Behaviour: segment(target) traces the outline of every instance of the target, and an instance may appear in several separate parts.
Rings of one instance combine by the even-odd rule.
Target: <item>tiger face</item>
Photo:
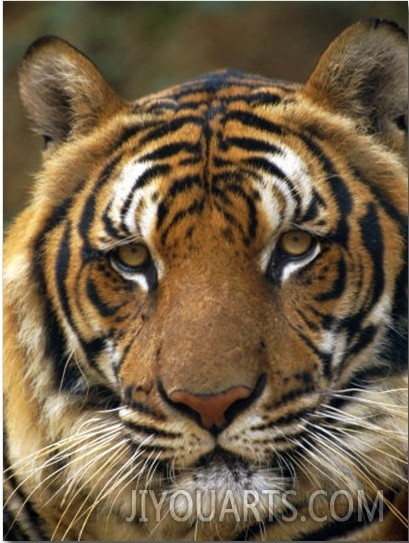
[[[5,299],[6,428],[13,481],[6,504],[19,523],[28,499],[33,513],[22,529],[30,539],[78,540],[205,539],[371,539],[398,536],[405,523],[399,507],[406,466],[405,238],[406,200],[403,117],[406,110],[407,75],[403,33],[390,23],[373,21],[349,27],[327,50],[305,86],[227,71],[216,73],[131,103],[120,100],[89,60],[64,41],[53,37],[39,40],[28,51],[21,70],[21,94],[28,113],[47,144],[32,203],[11,228],[6,246]],[[376,518],[361,518],[363,499]]]

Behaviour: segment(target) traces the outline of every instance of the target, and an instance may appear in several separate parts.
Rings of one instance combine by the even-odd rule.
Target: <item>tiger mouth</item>
[[[253,462],[252,463],[238,455],[224,450],[221,446],[216,446],[212,451],[203,455],[193,464],[189,468],[189,472],[193,473],[192,478],[195,482],[221,479],[228,479],[238,483],[245,481],[250,481],[253,476],[261,470],[266,469],[266,466]],[[169,463],[165,461],[157,463],[157,470],[167,478],[169,471]],[[186,468],[180,469],[173,467],[172,472],[172,479],[177,480],[186,476]]]
[[[195,464],[194,468],[200,470],[205,470],[211,468],[228,468],[233,473],[237,471],[250,470],[252,469],[248,461],[236,454],[227,451],[217,445],[214,450],[202,456]],[[253,469],[256,469],[255,465]]]
[[[258,472],[267,470],[271,473],[279,474],[280,478],[284,481],[292,480],[292,475],[289,467],[285,465],[275,466],[270,461],[268,465],[256,460],[251,461],[237,454],[225,450],[217,445],[213,451],[202,456],[194,465],[195,470],[205,472],[209,470],[213,471],[222,470],[228,470],[235,479],[242,481],[244,477],[248,479]]]

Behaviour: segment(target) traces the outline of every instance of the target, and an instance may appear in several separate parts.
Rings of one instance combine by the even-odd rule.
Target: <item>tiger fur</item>
[[[45,37],[32,44],[23,61],[20,76],[21,98],[35,129],[46,141],[42,168],[37,176],[31,202],[9,229],[4,249],[5,540],[133,541],[138,540],[407,540],[406,505],[407,476],[406,255],[407,192],[405,115],[407,110],[406,36],[394,23],[373,19],[350,26],[325,51],[305,86],[231,71],[219,72],[132,102],[121,101],[87,57],[59,38]]]

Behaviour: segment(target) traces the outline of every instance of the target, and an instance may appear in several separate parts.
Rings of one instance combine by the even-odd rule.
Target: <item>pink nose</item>
[[[225,427],[228,423],[225,418],[225,412],[239,400],[246,399],[251,395],[252,391],[248,386],[237,386],[219,393],[211,394],[195,394],[182,390],[177,390],[170,394],[169,399],[175,404],[179,404],[188,408],[199,414],[201,421],[203,427],[210,429],[215,427],[219,429]]]

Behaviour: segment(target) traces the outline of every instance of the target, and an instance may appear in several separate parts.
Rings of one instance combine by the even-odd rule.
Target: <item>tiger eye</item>
[[[313,236],[309,233],[304,231],[298,230],[293,230],[283,234],[280,239],[280,246],[283,252],[290,256],[301,256],[306,253],[310,250],[313,244]]]
[[[122,265],[129,268],[138,268],[142,266],[147,263],[150,257],[149,251],[145,245],[138,243],[123,245],[116,250],[115,256],[118,262]]]

